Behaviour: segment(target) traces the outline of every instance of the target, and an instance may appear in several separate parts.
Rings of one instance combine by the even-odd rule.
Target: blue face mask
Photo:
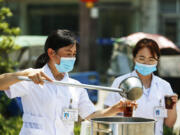
[[[74,67],[74,65],[76,58],[75,57],[69,58],[71,57],[61,57],[60,60],[60,64],[55,64],[56,68],[59,72],[63,72],[63,73],[72,71]]]
[[[134,68],[136,70],[141,74],[144,76],[146,76],[152,73],[158,69],[156,68],[157,64],[151,65],[143,64],[136,62],[136,64]]]

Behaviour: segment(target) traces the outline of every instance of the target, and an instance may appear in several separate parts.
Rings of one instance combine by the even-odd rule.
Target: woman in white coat
[[[41,69],[29,69],[15,73],[8,73],[0,75],[0,90],[5,90],[5,92],[9,98],[21,97],[22,101],[23,109],[23,125],[21,130],[20,135],[73,135],[74,121],[77,121],[78,114],[84,119],[89,119],[100,116],[109,116],[116,115],[122,108],[122,101],[113,106],[109,108],[99,111],[95,111],[94,105],[92,103],[89,99],[86,90],[81,88],[76,88],[72,87],[62,86],[55,85],[51,83],[47,83],[43,84],[43,78],[49,81],[58,80],[75,83],[80,83],[73,79],[69,78],[68,74],[73,68],[76,57],[76,42],[75,38],[71,32],[67,30],[58,30],[50,34],[47,39],[45,45],[44,50],[45,52],[37,59],[36,67]],[[26,76],[33,80],[32,82],[24,81],[19,81],[17,76]]]
[[[174,104],[172,109],[165,110],[164,97],[166,95],[173,95],[173,91],[169,83],[166,81],[153,74],[153,72],[157,70],[156,69],[160,55],[160,51],[158,46],[156,42],[154,40],[148,39],[141,39],[136,45],[133,51],[134,63],[135,63],[134,70],[133,72],[124,75],[116,78],[113,83],[112,86],[117,88],[123,79],[128,78],[126,77],[134,76],[139,77],[143,84],[143,94],[141,98],[136,101],[137,105],[137,109],[133,112],[133,116],[136,117],[151,118],[157,120],[155,131],[155,135],[162,135],[163,133],[163,123],[169,127],[173,126],[176,120],[177,115],[176,108],[176,103],[178,98],[176,94],[172,97]],[[111,106],[120,101],[122,98],[118,93],[112,92],[106,98],[104,104],[106,106]],[[162,113],[157,113],[157,112],[161,112]]]

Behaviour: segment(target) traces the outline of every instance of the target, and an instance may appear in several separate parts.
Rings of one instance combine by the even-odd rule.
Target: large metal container
[[[91,120],[91,135],[154,135],[155,127],[155,120],[151,119],[140,118],[134,117],[106,117],[102,118],[95,118]]]

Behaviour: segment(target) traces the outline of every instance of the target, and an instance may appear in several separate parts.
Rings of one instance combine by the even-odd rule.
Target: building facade
[[[14,15],[9,21],[14,26],[20,26],[22,31],[21,35],[48,35],[52,30],[60,28],[61,29],[68,29],[79,35],[81,44],[84,44],[80,48],[81,53],[79,59],[80,67],[81,71],[86,70],[93,70],[98,69],[102,70],[102,73],[106,71],[110,61],[112,46],[101,46],[96,45],[96,39],[101,38],[117,38],[128,35],[135,32],[141,32],[156,33],[161,34],[167,37],[175,43],[180,48],[180,0],[99,0],[99,2],[95,4],[97,14],[94,19],[91,15],[91,9],[86,10],[82,9],[82,5],[79,0],[12,0],[7,0],[6,3],[11,9]],[[94,60],[95,54],[98,54],[98,58]],[[99,68],[95,65],[98,62]],[[88,50],[92,50],[91,52]]]
[[[163,35],[169,38],[179,46],[180,44],[180,9],[180,0],[100,0],[96,3],[96,7],[98,7],[99,14],[98,18],[97,29],[98,37],[117,37],[126,36],[131,33],[135,32],[139,32],[158,33]],[[80,0],[24,0],[9,0],[7,3],[13,11],[14,15],[10,20],[12,24],[20,26],[22,31],[22,35],[47,35],[52,29],[61,28],[67,28],[73,31],[78,34],[79,32],[79,28]]]

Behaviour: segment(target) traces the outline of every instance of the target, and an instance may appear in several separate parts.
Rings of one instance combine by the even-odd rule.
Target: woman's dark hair
[[[51,48],[56,51],[60,48],[70,45],[75,43],[76,39],[75,40],[75,36],[71,31],[67,30],[63,30],[59,29],[57,30],[52,32],[48,37],[45,43],[44,49],[44,53],[39,56],[35,63],[35,68],[41,68],[49,61],[49,57],[47,53],[47,51],[50,47]]]
[[[137,57],[136,56],[139,50],[141,50],[143,48],[148,48],[150,51],[154,59],[155,58],[156,59],[155,55],[156,57],[156,54],[159,60],[160,54],[160,50],[158,45],[154,40],[146,38],[143,38],[145,39],[140,39],[142,40],[138,41],[134,49],[133,50],[133,57]]]

